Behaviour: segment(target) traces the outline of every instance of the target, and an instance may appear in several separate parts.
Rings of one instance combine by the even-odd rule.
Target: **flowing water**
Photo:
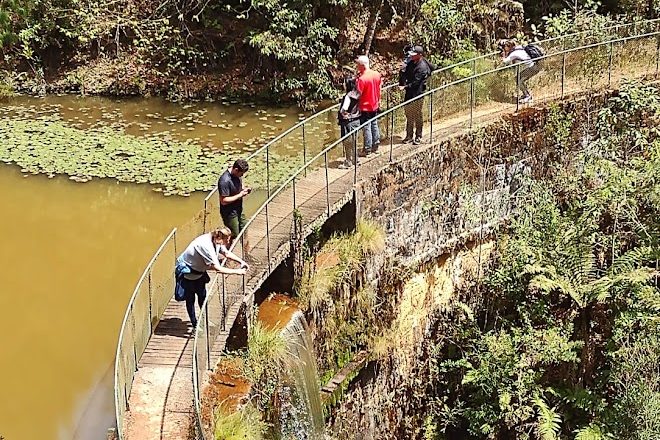
[[[112,180],[96,180],[83,184],[74,183],[65,177],[26,176],[14,165],[0,165],[0,273],[3,281],[0,290],[0,332],[2,339],[0,354],[0,436],[8,440],[103,439],[107,428],[113,424],[112,383],[113,362],[120,323],[134,286],[149,258],[172,227],[183,223],[201,207],[204,194],[194,194],[190,197],[164,197],[146,185],[120,184]],[[51,96],[46,98],[20,98],[0,109],[3,117],[26,118],[55,113],[68,123],[83,130],[103,124],[137,135],[164,133],[178,139],[190,139],[240,154],[255,149],[263,139],[271,137],[299,119],[299,109],[277,109],[226,102],[177,105],[157,99],[124,100]],[[246,210],[253,211],[258,201],[255,196]]]
[[[280,394],[281,428],[282,440],[323,440],[324,420],[320,395],[320,388],[312,342],[309,335],[306,321],[302,312],[298,311],[293,314],[287,326],[282,330],[282,334],[287,344],[291,357],[287,371],[282,374],[283,388]]]

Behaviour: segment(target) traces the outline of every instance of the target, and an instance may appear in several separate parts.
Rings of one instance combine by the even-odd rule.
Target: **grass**
[[[374,222],[368,221],[360,221],[353,233],[344,235],[334,235],[323,247],[318,254],[309,258],[305,264],[304,274],[297,287],[297,293],[302,309],[311,313],[314,317],[318,317],[324,308],[332,302],[332,293],[342,284],[351,284],[355,274],[362,269],[368,256],[382,251],[385,247],[385,234],[381,227]]]
[[[0,81],[0,102],[7,100],[12,97],[16,95],[12,87],[8,84],[4,82]]]
[[[215,427],[214,436],[216,440],[259,440],[263,439],[268,426],[261,418],[259,411],[251,404],[247,404],[240,410],[229,414],[225,414],[220,411],[217,416]]]
[[[268,371],[278,371],[285,362],[289,354],[286,341],[282,335],[281,331],[276,329],[270,330],[265,327],[261,322],[257,321],[250,326],[248,337],[248,349],[246,354],[243,372],[248,380],[253,383],[257,384]]]

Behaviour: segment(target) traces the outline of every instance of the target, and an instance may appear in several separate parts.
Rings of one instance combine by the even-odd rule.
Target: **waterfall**
[[[281,386],[279,391],[281,436],[282,440],[323,440],[324,420],[320,394],[320,389],[312,342],[310,338],[306,321],[301,311],[296,311],[282,332],[291,356],[286,369],[281,375]]]

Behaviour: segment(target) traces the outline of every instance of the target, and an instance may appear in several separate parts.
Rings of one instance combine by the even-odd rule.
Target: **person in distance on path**
[[[502,53],[502,60],[504,64],[508,64],[521,63],[517,74],[517,87],[522,95],[517,102],[522,103],[528,103],[532,101],[532,96],[527,85],[528,80],[540,72],[541,65],[538,61],[534,61],[523,45],[516,44],[515,40],[502,40],[497,44],[501,47]]]
[[[380,73],[374,70],[370,69],[370,62],[367,55],[361,55],[356,58],[358,76],[356,82],[356,90],[359,95],[359,102],[358,106],[360,113],[360,121],[362,125],[373,118],[379,113],[380,107],[382,79]],[[369,155],[377,152],[380,142],[380,132],[377,120],[374,119],[365,126],[363,131],[364,149],[364,155]]]
[[[430,76],[433,69],[429,62],[423,56],[423,48],[420,46],[414,46],[408,53],[410,58],[406,64],[405,69],[402,75],[400,89],[405,90],[404,100],[407,101],[415,98],[423,94],[426,89],[426,81]],[[421,143],[423,128],[423,109],[424,99],[420,98],[404,106],[406,117],[406,136],[403,141],[403,143],[413,142],[416,146]]]
[[[243,210],[243,199],[249,195],[252,191],[250,187],[243,187],[242,178],[249,169],[248,161],[241,159],[237,159],[231,168],[227,169],[220,177],[218,181],[218,188],[220,207],[220,212],[224,225],[230,229],[233,237],[236,238],[245,227],[246,219]],[[244,252],[247,252],[247,238],[244,233],[243,241],[244,245]]]
[[[359,99],[357,91],[355,89],[356,82],[354,78],[345,78],[345,93],[340,102],[340,108],[338,112],[338,123],[340,127],[342,139],[350,133],[354,134],[345,138],[343,142],[345,160],[339,167],[343,169],[351,168],[354,164],[354,148],[356,144],[357,133],[356,130],[361,124],[360,120]]]

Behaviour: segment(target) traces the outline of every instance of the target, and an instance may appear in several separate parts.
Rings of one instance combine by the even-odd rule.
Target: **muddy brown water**
[[[3,336],[0,352],[0,436],[7,440],[104,439],[107,428],[114,423],[113,393],[113,362],[120,325],[135,284],[152,254],[172,227],[185,223],[202,205],[204,194],[198,193],[188,197],[164,197],[146,185],[120,184],[113,180],[95,180],[82,184],[71,182],[67,177],[24,176],[16,165],[0,165],[0,273],[3,281],[0,290],[0,332]],[[231,101],[180,105],[156,99],[124,100],[51,96],[46,98],[23,97],[12,101],[13,113],[2,117],[26,117],[55,112],[69,123],[83,129],[104,124],[138,135],[163,132],[183,140],[189,138],[240,154],[257,148],[263,138],[271,137],[298,121],[300,109],[263,108],[253,104],[240,104]],[[246,210],[253,213],[260,198],[255,193]],[[231,124],[231,129],[221,128],[222,124]]]

